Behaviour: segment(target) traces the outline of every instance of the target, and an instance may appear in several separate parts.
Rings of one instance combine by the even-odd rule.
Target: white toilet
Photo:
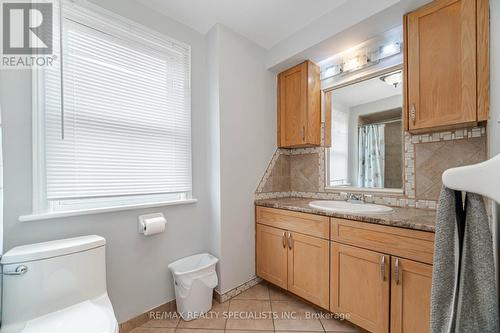
[[[118,326],[111,303],[107,294],[105,258],[105,239],[98,236],[85,236],[15,247],[3,255],[1,262],[3,270],[2,293],[2,321],[0,333],[118,333]]]

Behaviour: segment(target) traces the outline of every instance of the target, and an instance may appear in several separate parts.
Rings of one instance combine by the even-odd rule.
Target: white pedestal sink
[[[348,214],[386,214],[391,212],[394,210],[390,207],[381,205],[365,203],[355,203],[343,201],[323,200],[319,200],[317,201],[313,201],[309,203],[309,206],[313,208],[331,212],[343,213]]]

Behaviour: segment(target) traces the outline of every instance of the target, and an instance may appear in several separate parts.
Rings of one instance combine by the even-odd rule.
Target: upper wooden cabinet
[[[306,61],[298,65],[278,74],[278,147],[284,148],[314,146],[320,146],[321,117],[320,96],[320,71],[319,67],[310,61]]]
[[[405,65],[407,97],[406,101],[407,115],[407,129],[412,132],[419,132],[444,129],[473,124],[488,119],[489,97],[489,13],[488,0],[437,0],[405,16],[406,61]]]

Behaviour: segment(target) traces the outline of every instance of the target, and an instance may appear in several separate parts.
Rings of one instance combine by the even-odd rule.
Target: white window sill
[[[85,209],[66,211],[58,211],[43,213],[38,213],[26,215],[19,216],[18,221],[23,222],[35,221],[44,220],[58,218],[74,216],[86,215],[103,213],[136,209],[156,207],[190,204],[195,203],[199,200],[196,199],[185,199],[181,200],[149,203],[133,204],[99,208],[89,209]]]

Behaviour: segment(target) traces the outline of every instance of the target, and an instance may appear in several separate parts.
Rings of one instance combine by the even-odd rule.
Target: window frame
[[[69,205],[67,200],[49,201],[46,194],[46,146],[45,140],[44,79],[44,74],[43,70],[32,69],[31,74],[32,96],[32,214],[21,216],[19,221],[28,221],[63,216],[82,215],[110,211],[148,207],[156,207],[166,205],[193,203],[198,201],[192,197],[192,191],[179,193],[161,195],[151,194],[132,196],[116,196],[97,199],[72,200],[80,202]],[[83,10],[76,15],[72,13],[64,13],[65,17],[78,22],[80,17],[85,24],[93,20],[98,23],[91,28],[102,32],[99,25],[102,17],[111,20],[114,27],[118,26],[124,32],[113,36],[139,44],[144,43],[144,36],[148,37],[148,46],[155,48],[151,42],[171,43],[187,49],[188,55],[188,91],[189,111],[191,115],[191,98],[192,94],[191,75],[192,62],[191,47],[187,44],[174,39],[129,19],[98,6],[87,2],[78,0],[73,2],[62,0],[63,6],[75,6]],[[191,150],[191,170],[193,170],[192,165],[192,147]],[[55,7],[60,11],[56,18],[64,12]],[[191,181],[193,176],[191,171]]]

